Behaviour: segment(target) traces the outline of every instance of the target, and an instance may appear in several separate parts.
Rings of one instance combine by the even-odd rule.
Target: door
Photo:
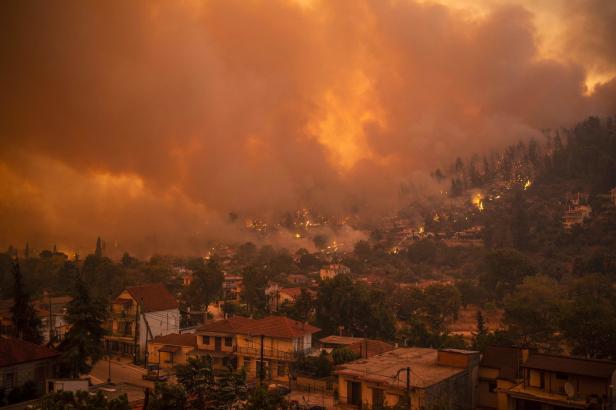
[[[217,336],[215,338],[215,351],[221,351],[221,337]]]

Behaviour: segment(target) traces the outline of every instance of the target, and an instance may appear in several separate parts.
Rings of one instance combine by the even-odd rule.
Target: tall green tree
[[[504,305],[504,322],[509,328],[510,332],[518,336],[523,345],[544,346],[555,341],[555,335],[560,318],[560,307],[563,293],[558,283],[552,278],[542,275],[525,277],[522,284],[518,285],[513,293],[505,298]]]
[[[222,294],[222,285],[224,280],[224,276],[216,260],[212,258],[202,265],[194,272],[192,281],[186,293],[186,300],[192,309],[200,310],[204,309],[213,301]]]
[[[188,399],[186,391],[182,385],[178,384],[156,383],[154,390],[151,394],[149,400],[146,410],[185,410],[187,407]]]
[[[98,258],[100,258],[103,256],[102,243],[101,239],[99,236],[97,239],[95,251],[94,255]]]
[[[212,391],[212,387],[215,382],[214,377],[211,358],[208,356],[200,356],[196,358],[189,358],[186,364],[176,366],[176,376],[177,380],[185,389],[189,396],[194,397],[191,403],[191,407],[197,409],[203,409],[206,405],[206,398],[208,398],[208,393]]]
[[[568,298],[564,304],[560,327],[565,339],[572,348],[574,354],[597,358],[611,359],[616,360],[616,292],[611,285],[611,281],[607,277],[600,275],[588,275],[585,277],[574,281],[568,290]]]
[[[106,312],[105,305],[91,296],[90,291],[82,278],[78,275],[73,294],[73,299],[67,306],[67,319],[70,329],[59,346],[63,365],[63,372],[76,378],[81,374],[89,373],[96,362],[100,360],[105,354],[103,339],[105,332],[103,325],[106,318]]]
[[[14,326],[14,333],[16,337],[27,341],[39,344],[43,341],[40,328],[41,326],[41,321],[36,312],[30,300],[30,296],[26,291],[24,287],[19,261],[16,259],[13,263],[12,269],[14,285],[14,303],[11,309],[13,328]]]

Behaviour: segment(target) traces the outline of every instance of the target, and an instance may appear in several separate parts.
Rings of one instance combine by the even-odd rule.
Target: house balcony
[[[263,354],[264,358],[288,361],[294,361],[297,357],[310,354],[315,349],[307,349],[300,351],[292,351],[290,352],[273,349],[263,348]],[[261,354],[261,350],[259,346],[255,347],[237,347],[235,351],[239,354],[256,358],[259,358]]]

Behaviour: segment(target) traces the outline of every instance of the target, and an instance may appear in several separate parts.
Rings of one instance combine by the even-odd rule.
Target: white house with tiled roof
[[[161,283],[129,287],[119,294],[113,302],[109,326],[110,333],[106,338],[109,347],[112,352],[145,360],[146,344],[157,336],[162,336],[174,333],[179,333],[180,323],[179,305],[177,301]]]

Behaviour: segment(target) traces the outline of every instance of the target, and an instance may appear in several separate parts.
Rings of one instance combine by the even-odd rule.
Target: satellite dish
[[[566,382],[564,386],[565,393],[566,393],[568,398],[571,399],[575,394],[575,389],[573,385],[571,383],[567,382]]]

